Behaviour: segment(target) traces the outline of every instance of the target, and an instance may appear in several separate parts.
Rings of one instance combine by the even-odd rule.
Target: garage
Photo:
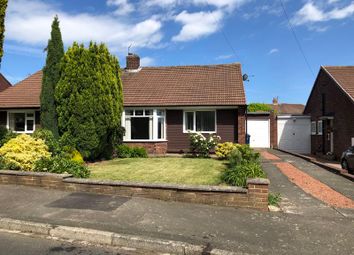
[[[278,144],[278,148],[287,151],[296,153],[309,154],[311,150],[311,122],[310,117],[306,116],[278,116],[277,119]]]
[[[270,121],[269,116],[270,115],[262,117],[258,116],[259,117],[253,117],[249,116],[247,120],[247,134],[250,135],[250,146],[253,148],[270,148]]]

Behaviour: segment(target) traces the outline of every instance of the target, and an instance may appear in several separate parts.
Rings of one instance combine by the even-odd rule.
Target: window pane
[[[149,116],[153,115],[153,111],[149,109],[150,110],[145,110],[145,116]]]
[[[213,111],[203,111],[199,112],[196,112],[196,131],[207,131],[205,132],[215,131],[215,112]]]
[[[133,116],[134,114],[134,110],[126,110],[125,112],[126,116]]]
[[[185,115],[186,126],[185,129],[188,130],[194,130],[194,113],[192,112],[186,112]]]
[[[150,126],[149,121],[150,123],[150,118],[131,118],[131,139],[149,139],[150,130]]]
[[[164,139],[164,119],[162,118],[158,118],[158,139]]]
[[[164,116],[164,111],[162,110],[157,110],[157,115],[160,116]]]
[[[9,118],[10,129],[17,132],[24,132],[25,130],[25,113],[10,113],[10,120]]]
[[[27,131],[33,131],[34,129],[34,120],[27,120]]]
[[[135,115],[138,116],[142,116],[143,114],[143,110],[135,110]]]

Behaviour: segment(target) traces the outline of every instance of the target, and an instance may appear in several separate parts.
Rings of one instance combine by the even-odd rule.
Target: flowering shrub
[[[219,159],[226,159],[228,158],[230,154],[233,149],[237,148],[237,144],[235,144],[231,142],[227,142],[223,143],[219,143],[216,147],[215,151],[216,155]]]
[[[210,153],[211,150],[217,145],[221,138],[215,134],[211,135],[207,138],[203,135],[200,133],[189,133],[190,146],[191,152],[192,152],[194,156],[201,157],[208,157]]]
[[[12,139],[3,145],[0,149],[0,157],[2,157],[7,167],[12,170],[17,170],[32,171],[34,167],[36,161],[42,158],[48,158],[52,155],[48,151],[48,147],[42,139],[36,139],[26,134],[22,134]]]

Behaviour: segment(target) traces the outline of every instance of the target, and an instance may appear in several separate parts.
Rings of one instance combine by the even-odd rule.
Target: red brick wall
[[[148,154],[154,154],[161,155],[166,154],[167,150],[167,142],[125,142],[123,143],[127,145],[130,147],[144,147],[146,150]]]
[[[270,117],[270,144],[271,148],[278,148],[278,141],[277,124],[277,117],[275,113],[273,112],[271,112]]]
[[[138,69],[140,66],[140,57],[134,54],[133,54],[126,56],[126,69],[132,69],[130,70]]]
[[[245,117],[246,111],[246,107],[239,107],[238,112],[237,118],[237,122],[235,124],[237,127],[237,142],[240,144],[245,144],[246,142],[246,115]]]
[[[334,153],[337,159],[341,156],[341,153],[351,145],[351,138],[354,137],[354,103],[338,86],[325,71],[321,70],[316,83],[311,94],[306,107],[304,113],[311,115],[311,120],[316,121],[323,115],[322,108],[322,94],[325,94],[326,101],[325,102],[325,115],[333,115],[334,117],[333,123],[334,143]],[[326,135],[326,125],[324,125],[325,132],[324,132],[323,136],[317,135],[311,135],[311,149],[312,153],[326,153],[330,150]]]

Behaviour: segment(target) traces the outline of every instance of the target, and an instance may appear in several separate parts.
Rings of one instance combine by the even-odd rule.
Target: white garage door
[[[269,119],[248,119],[247,122],[247,132],[250,136],[250,146],[254,148],[269,148],[270,146],[270,140],[269,123]]]
[[[304,116],[290,117],[283,117],[279,116],[277,124],[278,126],[278,148],[281,149],[292,152],[306,154],[310,153],[311,147],[311,122],[310,118]]]

